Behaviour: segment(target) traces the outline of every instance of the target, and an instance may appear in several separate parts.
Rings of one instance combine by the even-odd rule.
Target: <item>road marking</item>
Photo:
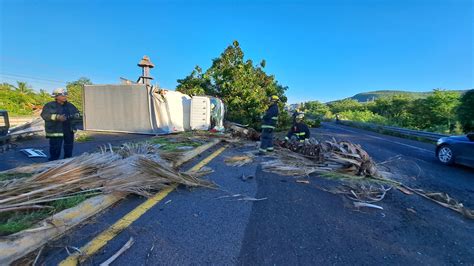
[[[368,137],[376,139],[381,140],[403,146],[408,147],[432,154],[434,154],[434,151],[432,151],[407,144],[396,141],[394,141],[379,137],[351,130],[336,126],[332,125],[329,125],[329,127],[334,127],[341,130],[350,132],[358,134],[362,134]],[[325,125],[327,125],[326,123]]]
[[[58,265],[65,266],[69,266],[76,265],[80,262],[84,262],[88,258],[93,255],[106,245],[111,240],[137,220],[150,209],[160,202],[162,200],[178,186],[174,184],[170,187],[162,190],[131,211],[84,246],[80,248],[81,254],[70,255]],[[204,159],[191,168],[189,171],[196,171],[200,169],[211,161],[224,151],[229,146],[225,146],[220,148]]]

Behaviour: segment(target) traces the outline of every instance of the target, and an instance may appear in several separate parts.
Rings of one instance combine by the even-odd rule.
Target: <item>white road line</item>
[[[425,149],[421,148],[411,145],[399,142],[390,140],[375,136],[361,133],[362,132],[359,132],[343,128],[337,126],[329,125],[330,126],[328,127],[332,127],[345,131],[358,134],[362,134],[368,137],[375,139],[381,140],[403,146],[411,148],[424,152],[432,154],[434,154],[434,151],[432,151]],[[327,124],[323,124],[326,126],[328,126]]]

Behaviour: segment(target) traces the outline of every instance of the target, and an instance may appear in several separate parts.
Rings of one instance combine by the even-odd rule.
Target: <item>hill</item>
[[[349,98],[352,99],[362,102],[372,101],[378,98],[397,94],[406,94],[410,95],[414,98],[425,98],[429,96],[432,92],[414,92],[398,90],[377,90],[379,91],[375,91],[359,93]],[[465,92],[467,90],[453,90],[455,91],[460,93],[460,94]]]

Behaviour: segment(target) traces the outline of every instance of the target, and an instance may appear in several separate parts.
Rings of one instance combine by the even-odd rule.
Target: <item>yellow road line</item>
[[[171,187],[162,190],[151,198],[150,198],[131,211],[107,229],[81,248],[81,254],[72,255],[62,261],[59,265],[66,266],[76,265],[80,262],[82,262],[97,252],[122,231],[128,227],[150,209],[162,200],[178,186],[173,184]],[[194,166],[188,171],[196,171],[203,167],[224,151],[228,147],[226,146],[220,148]]]
[[[201,161],[190,169],[189,171],[196,171],[200,169],[211,161],[215,158],[227,148],[227,146],[225,146],[220,148],[210,155]]]

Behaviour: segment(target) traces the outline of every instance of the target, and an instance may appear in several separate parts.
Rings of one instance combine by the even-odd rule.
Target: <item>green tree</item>
[[[342,99],[344,100],[335,101],[328,104],[329,107],[331,112],[335,114],[340,113],[346,111],[361,111],[366,109],[366,107],[362,104],[356,100],[352,99]]]
[[[453,131],[456,119],[456,110],[460,103],[459,99],[460,97],[459,93],[451,91],[436,89],[431,95],[426,98],[426,104],[427,108],[426,112],[429,112],[428,118],[432,126],[443,126],[445,130],[449,132]]]
[[[281,98],[280,109],[281,111],[286,101],[285,92],[288,88],[277,83],[274,76],[266,74],[264,70],[266,63],[264,59],[260,64],[254,65],[252,61],[244,59],[244,54],[238,42],[234,41],[232,45],[229,45],[219,57],[214,59],[211,66],[204,74],[199,67],[195,68],[190,75],[183,79],[179,79],[177,90],[186,94],[197,95],[204,94],[221,98],[226,103],[228,120],[257,127],[260,125],[260,117],[265,111],[267,107],[268,97],[272,95],[277,95]],[[284,122],[279,121],[279,126]]]
[[[324,118],[329,118],[333,115],[332,114],[329,107],[325,104],[318,101],[308,101],[310,102],[305,102],[300,104],[299,110],[305,113],[305,123],[312,127],[319,127]]]
[[[45,90],[44,89],[40,89],[39,93],[35,95],[36,101],[39,105],[43,105],[50,101],[52,101],[52,97],[50,93],[49,93]]]
[[[7,110],[10,115],[31,115],[34,111],[43,106],[46,102],[51,101],[51,97],[46,91],[42,90],[38,93],[33,90],[24,82],[17,82],[17,86],[19,83],[20,85],[16,87],[8,83],[4,83],[0,84],[0,110]]]
[[[38,96],[40,96],[42,98],[51,98],[51,94],[46,91],[47,90],[41,89],[40,90],[38,94]]]
[[[210,80],[207,75],[203,75],[201,67],[196,66],[194,70],[188,76],[183,79],[177,79],[178,85],[176,90],[187,94],[192,96],[199,95],[205,95],[211,86]]]
[[[68,96],[68,101],[74,104],[79,110],[81,113],[83,110],[83,97],[82,99],[83,87],[85,85],[92,85],[92,83],[89,78],[83,77],[82,77],[77,80],[78,81],[68,82],[66,88],[67,88]]]
[[[412,105],[410,109],[410,112],[412,116],[412,123],[411,128],[422,130],[424,130],[428,129],[433,126],[432,125],[432,115],[430,111],[429,112],[429,107],[427,102],[426,99],[421,98],[413,101]]]
[[[23,82],[17,81],[17,85],[16,89],[19,93],[23,94],[27,94],[33,92],[32,88],[25,82]]]
[[[381,115],[375,114],[372,112],[368,110],[361,110],[363,111],[358,110],[352,111],[354,110],[347,110],[339,113],[341,119],[359,122],[370,123],[383,124],[387,124],[387,119]]]
[[[464,132],[466,133],[474,131],[474,89],[472,89],[468,91],[460,98],[460,103],[458,108],[457,109],[457,117],[458,117]]]
[[[0,90],[11,90],[15,88],[14,86],[8,83],[4,82],[1,84],[0,85]]]
[[[410,112],[414,99],[411,95],[405,94],[395,94],[393,95],[387,96],[376,99],[373,104],[367,107],[372,111],[377,114],[381,115],[390,120],[392,124],[404,127],[408,127],[412,125],[413,119],[412,115]]]
[[[310,101],[302,104],[301,111],[305,112],[306,115],[315,116],[321,117],[330,116],[331,114],[330,108],[325,104],[318,101]]]
[[[449,91],[437,89],[430,93],[425,94],[427,98],[416,98],[411,95],[404,93],[398,93],[381,97],[372,102],[361,104],[353,100],[349,99],[333,102],[328,104],[332,112],[339,113],[343,119],[364,122],[380,123],[395,126],[446,133],[456,133],[458,129],[462,124],[460,121],[467,121],[463,123],[469,128],[472,120],[472,113],[469,113],[470,107],[473,106],[472,100],[466,100],[465,108],[458,107],[460,104],[460,95],[459,91]],[[460,112],[464,114],[466,115],[460,115]]]

